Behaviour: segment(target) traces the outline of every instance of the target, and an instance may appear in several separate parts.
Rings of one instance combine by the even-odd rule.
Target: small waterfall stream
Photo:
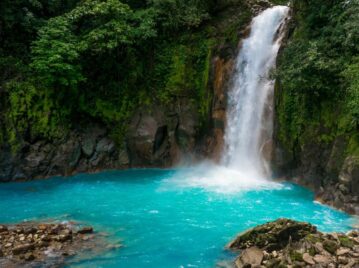
[[[251,25],[251,32],[248,38],[243,41],[242,46],[236,61],[236,67],[231,88],[228,95],[227,114],[227,123],[225,137],[225,146],[222,160],[222,164],[227,167],[247,174],[248,178],[260,179],[266,177],[268,170],[267,163],[263,156],[262,148],[266,142],[271,141],[272,131],[272,123],[273,119],[272,112],[272,97],[274,85],[274,81],[270,78],[270,72],[275,66],[276,59],[282,38],[282,29],[288,14],[290,8],[283,6],[275,6],[264,11],[254,18]]]

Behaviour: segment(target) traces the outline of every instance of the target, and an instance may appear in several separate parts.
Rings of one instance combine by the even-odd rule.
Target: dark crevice
[[[157,151],[159,149],[166,139],[168,135],[168,129],[166,125],[158,128],[155,135],[155,138],[153,150],[153,154],[155,154]]]

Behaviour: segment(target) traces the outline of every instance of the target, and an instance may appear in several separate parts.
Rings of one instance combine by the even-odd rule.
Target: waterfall
[[[228,93],[227,118],[224,153],[222,159],[222,164],[228,168],[244,172],[248,177],[261,178],[268,176],[268,166],[267,162],[263,156],[263,147],[266,142],[270,142],[272,134],[272,127],[273,118],[272,114],[274,81],[270,77],[270,73],[275,66],[276,59],[282,38],[282,29],[286,18],[288,14],[289,8],[284,6],[275,6],[264,11],[254,18],[251,25],[251,32],[248,38],[244,40],[236,61],[235,70],[231,87]]]
[[[284,185],[267,179],[269,174],[269,168],[264,153],[271,142],[273,125],[273,96],[274,82],[269,75],[275,66],[276,59],[284,31],[285,21],[289,11],[289,7],[277,6],[266,10],[253,19],[251,26],[251,33],[243,42],[238,55],[231,85],[228,95],[227,116],[224,151],[220,165],[216,165],[212,162],[204,162],[192,168],[184,170],[170,178],[169,182],[175,185],[176,189],[180,187],[200,188],[221,193],[236,193],[244,191],[263,189],[281,189]]]

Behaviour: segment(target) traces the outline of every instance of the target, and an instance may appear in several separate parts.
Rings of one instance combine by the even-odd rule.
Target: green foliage
[[[78,40],[71,31],[71,24],[63,17],[59,17],[52,19],[39,31],[39,39],[34,42],[32,50],[33,60],[30,66],[34,69],[34,71],[38,76],[38,80],[42,82],[47,87],[52,88],[55,90],[70,89],[74,89],[84,78],[81,72],[81,67],[79,61]],[[58,93],[63,94],[60,90]]]
[[[348,65],[346,69],[343,71],[343,75],[348,85],[348,90],[346,98],[347,99],[346,104],[346,112],[350,115],[350,120],[349,124],[354,130],[359,128],[359,57],[356,57],[353,62],[353,63]]]
[[[213,43],[211,39],[207,38],[201,33],[190,35],[184,35],[180,40],[176,39],[175,42],[171,42],[165,43],[157,48],[158,52],[155,59],[155,67],[151,82],[157,86],[156,95],[158,100],[164,104],[172,104],[177,102],[181,102],[181,99],[191,100],[197,105],[199,114],[203,120],[208,115],[211,99],[208,93],[207,87],[209,76],[211,55]]]
[[[159,24],[160,24],[164,31],[177,31],[181,28],[186,28],[197,27],[205,20],[209,19],[209,13],[212,6],[211,4],[211,0],[150,0],[151,5],[157,14],[157,20]]]
[[[10,144],[13,145],[13,149],[16,150],[20,139],[25,136],[28,136],[31,140],[40,134],[44,137],[53,137],[60,136],[62,132],[59,127],[60,126],[60,122],[65,115],[63,110],[56,106],[46,91],[39,92],[30,82],[9,82],[6,87],[8,91],[8,104],[9,108],[5,119],[7,126],[6,131],[6,135]]]
[[[0,36],[0,54],[2,52],[18,56],[25,57],[30,43],[36,35],[36,31],[51,17],[59,15],[73,7],[80,0],[50,0],[52,1],[44,0],[2,0],[0,3],[0,23],[1,27]]]
[[[76,124],[97,121],[104,123],[112,130],[111,135],[118,144],[122,144],[130,116],[140,106],[165,105],[179,105],[183,100],[191,102],[197,108],[202,121],[206,121],[212,97],[207,89],[213,47],[227,39],[222,37],[228,30],[234,43],[238,39],[237,29],[246,24],[251,14],[241,0],[233,1],[243,7],[243,16],[236,11],[234,19],[219,26],[220,31],[216,30],[218,20],[226,21],[223,17],[214,19],[217,8],[227,1],[183,0],[153,0],[149,1],[135,0],[53,0],[49,1],[41,0],[5,0],[0,2],[0,39],[5,42],[0,43],[0,92],[1,96],[0,119],[7,124],[1,124],[1,144],[6,140],[12,144],[14,149],[24,140],[58,137]]]
[[[338,135],[353,136],[358,130],[358,109],[359,105],[358,90],[359,83],[358,79],[359,67],[357,55],[359,51],[358,33],[359,17],[359,1],[336,1],[294,1],[294,18],[296,27],[279,60],[277,75],[278,81],[277,89],[278,99],[277,111],[279,115],[280,133],[280,139],[288,148],[300,150],[301,146],[309,141],[323,143],[331,143]]]

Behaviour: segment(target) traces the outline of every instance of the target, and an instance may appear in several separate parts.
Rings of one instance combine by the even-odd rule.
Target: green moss
[[[293,262],[298,261],[300,262],[303,261],[303,257],[301,253],[293,250],[294,251],[291,251],[289,255],[290,255],[290,257]]]
[[[327,240],[323,242],[323,248],[327,251],[332,254],[336,254],[335,253],[339,246],[338,246],[336,242],[329,240]]]
[[[345,236],[339,236],[339,240],[342,247],[352,248],[354,246],[354,242],[349,238]]]
[[[359,156],[359,135],[358,133],[354,133],[350,138],[348,144],[346,153],[349,155]]]
[[[287,5],[289,1],[287,0],[270,0],[272,1],[269,1],[275,5]]]
[[[40,137],[48,139],[57,138],[63,136],[67,126],[65,119],[68,115],[66,109],[60,108],[49,95],[49,91],[45,89],[38,89],[30,82],[15,82],[13,81],[5,85],[5,87],[9,95],[8,110],[5,114],[4,120],[6,125],[5,132],[6,139],[14,153],[21,147],[22,139],[25,135],[29,135],[32,138]]]
[[[315,256],[316,254],[316,249],[312,247],[310,248],[309,248],[308,252],[311,256]]]
[[[310,234],[306,236],[305,239],[306,240],[312,243],[313,244],[318,243],[316,242],[321,242],[321,241],[320,237],[316,236],[312,234]]]

